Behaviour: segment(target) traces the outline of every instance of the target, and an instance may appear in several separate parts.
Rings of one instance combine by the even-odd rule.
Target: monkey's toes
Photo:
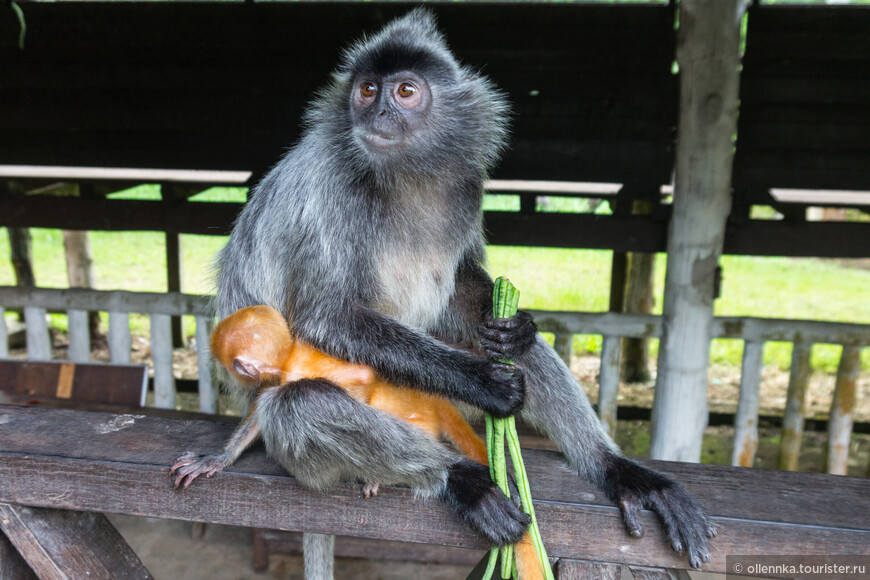
[[[363,495],[365,499],[369,499],[374,496],[378,496],[379,486],[379,482],[367,482],[363,487]]]

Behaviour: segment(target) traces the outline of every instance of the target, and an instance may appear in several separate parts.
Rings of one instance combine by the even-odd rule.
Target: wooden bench
[[[292,531],[304,531],[452,546],[483,550],[486,546],[437,502],[416,500],[409,489],[387,488],[374,500],[362,500],[357,484],[340,485],[326,493],[314,493],[301,487],[259,449],[245,454],[235,466],[209,480],[199,481],[184,492],[173,489],[167,473],[169,465],[182,450],[205,452],[218,448],[232,432],[231,423],[0,405],[0,502],[21,506],[157,517]],[[709,509],[719,529],[708,571],[724,572],[726,554],[870,555],[870,479],[648,461],[644,463],[674,475]],[[541,528],[551,557],[557,560],[560,579],[581,578],[588,561],[602,563],[611,570],[618,566],[684,569],[687,561],[669,549],[653,513],[642,514],[647,535],[638,541],[625,535],[619,511],[594,489],[564,469],[556,452],[528,449],[524,451]],[[20,522],[36,540],[47,540],[53,535],[53,524]],[[57,567],[77,565],[73,545],[66,561],[54,561]],[[34,555],[22,549],[23,558],[30,564]],[[112,578],[123,578],[120,569],[112,571]],[[0,523],[0,528],[9,535],[8,523]]]

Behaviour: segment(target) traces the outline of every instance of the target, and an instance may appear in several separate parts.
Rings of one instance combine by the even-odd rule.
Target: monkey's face
[[[427,117],[432,105],[432,93],[428,82],[419,74],[409,71],[402,71],[382,76],[364,73],[357,77],[352,88],[350,100],[354,137],[371,156],[391,156],[418,146],[425,128]]]

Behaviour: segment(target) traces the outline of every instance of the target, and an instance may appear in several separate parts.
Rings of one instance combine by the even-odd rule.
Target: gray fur
[[[481,207],[484,181],[506,144],[506,99],[486,79],[456,62],[427,11],[418,9],[347,50],[329,85],[319,94],[306,115],[303,136],[253,191],[237,221],[230,241],[220,255],[216,305],[220,318],[249,305],[266,304],[285,314],[294,335],[343,360],[367,364],[391,382],[447,396],[501,416],[514,413],[523,405],[523,375],[528,387],[524,417],[548,433],[563,450],[571,467],[632,510],[626,521],[653,496],[672,498],[654,505],[683,505],[693,508],[662,515],[668,527],[681,527],[680,512],[700,522],[706,516],[687,496],[675,496],[671,480],[627,462],[601,428],[580,387],[552,349],[540,339],[516,357],[521,372],[514,376],[479,355],[479,328],[491,313],[491,281],[481,266],[485,254]],[[292,397],[293,386],[270,391],[256,410],[268,451],[304,483],[319,489],[340,478],[410,485],[426,496],[443,491],[451,457],[440,443],[393,418],[352,401],[333,397]],[[367,148],[353,114],[352,95],[360,76],[377,78],[411,68],[427,80],[432,99],[419,133],[386,154]],[[680,531],[699,554],[707,544],[695,530],[705,527],[691,522]]]
[[[362,479],[386,485],[407,485],[425,497],[441,495],[446,484],[447,468],[460,458],[421,430],[408,423],[355,400],[343,390],[324,381],[299,381],[299,382],[266,390],[260,397],[255,411],[267,452],[302,483],[310,488],[322,490],[339,481]]]

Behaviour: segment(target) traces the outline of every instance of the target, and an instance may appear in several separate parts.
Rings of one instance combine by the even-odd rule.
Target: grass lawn
[[[806,259],[724,256],[722,260],[723,276],[722,295],[714,307],[717,315],[812,319],[870,324],[870,268],[859,262]],[[521,308],[591,311],[605,311],[608,303],[611,252],[605,251],[490,246],[489,251],[489,271],[494,275],[507,275],[522,292]],[[155,232],[91,232],[96,288],[162,292],[166,290],[164,234]],[[213,289],[211,265],[215,254],[226,242],[226,237],[183,235],[182,240],[183,262],[183,290],[188,293],[211,293]],[[60,230],[32,229],[36,283],[42,287],[65,288],[67,284],[62,236]],[[721,340],[714,343],[711,353],[713,362],[739,365],[742,352],[742,341]],[[821,345],[814,349],[814,367],[830,372],[835,370],[841,347]],[[4,229],[0,234],[0,285],[14,285],[14,275],[9,258],[8,238]],[[766,348],[765,363],[787,368],[790,362],[791,344],[770,343]],[[197,196],[197,200],[244,201],[245,189],[215,188]],[[666,256],[659,254],[656,263],[656,312],[660,313]],[[159,197],[154,186],[143,186],[111,196],[144,199]],[[578,351],[600,349],[600,337],[577,337],[575,346]],[[487,203],[490,209],[509,209],[516,198],[501,200],[494,197]],[[870,369],[870,349],[864,349],[864,367]],[[134,329],[145,332],[148,323],[134,321]],[[65,316],[55,316],[55,325],[65,327]]]

